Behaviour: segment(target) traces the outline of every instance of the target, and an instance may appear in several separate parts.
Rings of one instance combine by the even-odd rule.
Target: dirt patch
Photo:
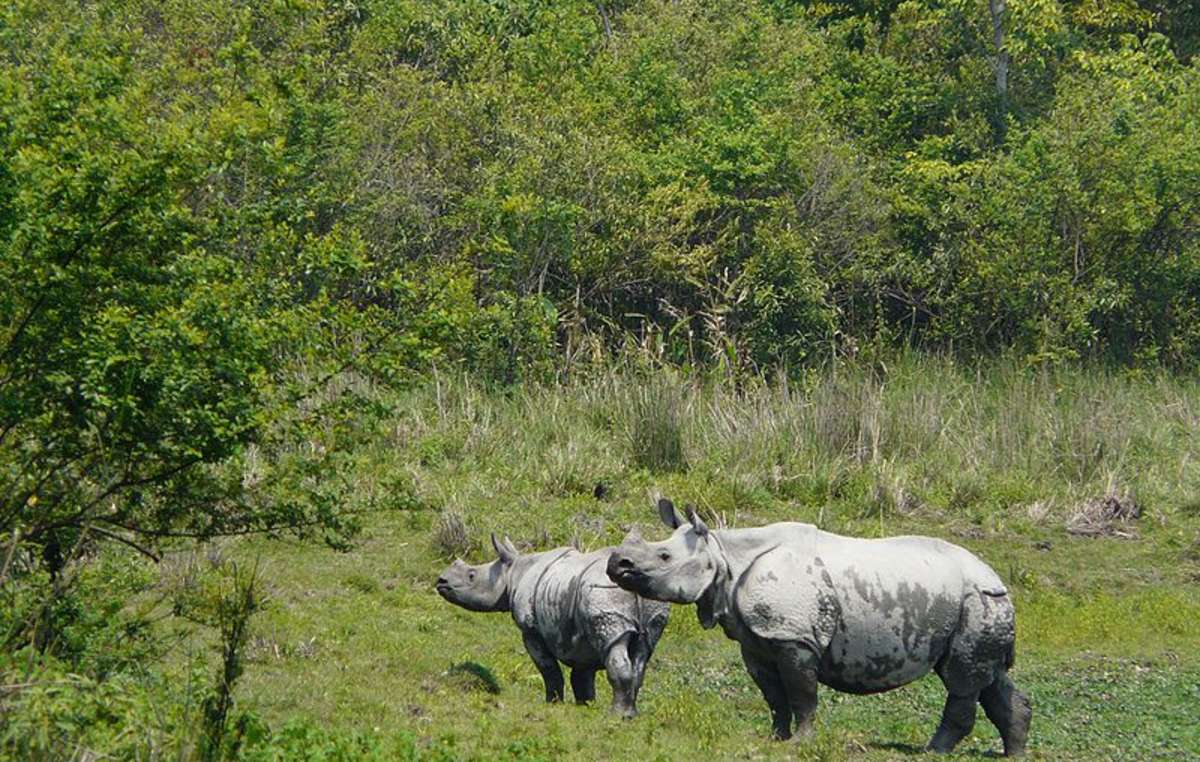
[[[1129,495],[1109,494],[1103,497],[1090,500],[1078,506],[1066,521],[1066,529],[1069,534],[1090,537],[1116,537],[1132,539],[1139,535],[1134,522],[1142,517],[1142,507]]]

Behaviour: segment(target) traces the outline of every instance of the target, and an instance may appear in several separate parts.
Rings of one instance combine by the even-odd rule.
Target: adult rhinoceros
[[[728,637],[740,642],[744,662],[771,709],[774,737],[790,738],[794,717],[797,734],[810,734],[819,682],[840,691],[865,694],[897,688],[935,669],[949,692],[941,722],[927,748],[948,753],[973,728],[977,700],[1001,734],[1007,756],[1023,753],[1031,716],[1030,704],[1007,675],[1014,658],[1014,607],[995,571],[965,549],[937,539],[910,536],[871,540],[839,536],[802,523],[778,523],[758,528],[710,531],[690,507],[686,522],[665,498],[658,503],[660,516],[675,531],[665,542],[646,542],[633,533],[610,556],[607,573],[617,584],[644,597],[697,606],[700,623],[707,629],[719,623]]]
[[[564,683],[559,661],[571,667],[570,680],[573,694],[578,704],[595,700],[595,672],[603,666],[613,690],[612,710],[626,717],[636,716],[636,701],[648,662],[666,625],[669,611],[668,604],[641,598],[612,584],[604,572],[612,547],[585,554],[571,547],[520,555],[507,537],[500,541],[493,535],[492,542],[499,559],[489,564],[469,565],[457,559],[437,579],[436,590],[445,600],[472,611],[494,612],[509,611],[522,634],[524,646],[544,679],[547,702],[563,701]]]

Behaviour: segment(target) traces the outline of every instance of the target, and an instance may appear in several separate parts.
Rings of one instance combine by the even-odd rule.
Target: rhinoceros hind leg
[[[562,672],[558,662],[549,648],[540,636],[534,633],[526,632],[523,636],[524,645],[531,658],[541,674],[544,681],[547,702],[561,702],[564,698],[564,682]]]
[[[799,643],[785,642],[773,644],[777,647],[777,662],[779,671],[787,696],[795,724],[794,735],[802,739],[811,736],[813,731],[813,722],[818,701],[817,690],[817,676],[818,660],[816,655],[807,647]]]
[[[742,655],[747,670],[759,688],[768,704],[772,718],[772,737],[778,740],[787,740],[792,736],[791,727],[792,712],[781,676],[775,664],[759,657],[743,646]]]
[[[938,753],[949,753],[972,729],[975,723],[977,694],[972,693],[968,695],[960,695],[948,694],[939,727],[926,748]]]
[[[1006,673],[1013,662],[1015,627],[1015,617],[1012,604],[1007,596],[981,591],[965,596],[960,625],[948,644],[946,653],[935,669],[950,693],[940,729],[931,742],[932,749],[937,742],[952,738],[961,721],[955,718],[970,716],[971,720],[962,735],[969,731],[975,716],[974,700],[982,704],[989,718],[1001,732],[1007,753],[1017,754],[1023,749],[1029,722],[1030,713],[1027,699],[1014,688]],[[975,697],[969,704],[964,697]]]
[[[570,674],[570,681],[574,697],[577,704],[586,704],[595,700],[595,684],[596,668],[573,667]]]
[[[982,692],[979,699],[989,720],[996,726],[1002,737],[1006,756],[1018,756],[1024,753],[1032,713],[1032,709],[1028,698],[1016,688],[1007,673],[1001,673],[994,682]]]
[[[627,633],[609,646],[604,658],[606,673],[613,692],[612,711],[627,719],[636,717],[636,694],[640,680],[629,652],[633,633]],[[640,664],[644,669],[644,661]]]

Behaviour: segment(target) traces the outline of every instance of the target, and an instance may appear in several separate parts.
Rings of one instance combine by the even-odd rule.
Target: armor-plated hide
[[[669,608],[668,604],[643,599],[613,583],[604,572],[611,547],[596,552],[582,553],[569,548],[523,556],[516,563],[510,577],[512,617],[522,631],[537,633],[550,648],[556,658],[570,666],[603,666],[603,655],[626,634],[646,638],[652,650],[666,625]]]
[[[1001,733],[1006,754],[1023,754],[1032,712],[1028,699],[1015,687],[1007,673],[1014,660],[1015,612],[1003,583],[991,568],[964,548],[934,538],[910,536],[875,539],[846,538],[803,523],[779,523],[757,528],[711,531],[690,508],[686,522],[667,499],[658,500],[659,515],[674,532],[666,541],[648,543],[633,533],[609,558],[608,574],[617,584],[648,598],[695,605],[702,627],[720,626],[728,637],[739,642],[746,667],[770,707],[775,738],[789,738],[795,733],[811,734],[819,682],[842,692],[871,693],[894,689],[935,670],[948,691],[941,722],[928,748],[948,752],[972,729],[977,701]]]
[[[750,640],[752,649],[761,641],[792,641],[804,644],[820,658],[819,681],[845,692],[870,693],[901,686],[928,673],[945,655],[970,601],[984,601],[987,609],[978,613],[981,627],[1011,643],[1013,616],[1003,583],[989,567],[965,549],[933,538],[907,537],[868,540],[838,536],[805,524],[782,523],[756,529],[713,532],[719,547],[726,548],[731,578],[713,592],[715,619],[732,640]]]

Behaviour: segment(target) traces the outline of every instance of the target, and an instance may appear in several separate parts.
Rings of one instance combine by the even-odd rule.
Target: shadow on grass
[[[938,755],[926,750],[925,745],[918,745],[893,742],[869,742],[864,745],[869,749],[896,753],[907,756],[925,756],[936,759]],[[960,749],[954,751],[952,756],[959,757],[984,758],[990,759],[1003,757],[994,750]]]

